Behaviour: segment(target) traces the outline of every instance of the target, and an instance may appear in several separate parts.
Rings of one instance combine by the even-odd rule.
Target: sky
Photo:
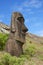
[[[43,0],[0,0],[0,22],[2,22],[8,25],[10,25],[12,12],[19,12],[23,14],[21,15],[23,15],[25,20],[25,24],[27,27],[28,28],[28,32],[29,32],[36,35],[41,36],[43,36]]]

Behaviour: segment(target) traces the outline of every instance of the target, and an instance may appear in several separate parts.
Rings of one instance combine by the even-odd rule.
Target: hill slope
[[[38,36],[30,33],[26,33],[28,34],[26,35],[30,41],[30,42],[37,43],[43,43],[43,37]]]
[[[40,37],[30,33],[28,33],[26,34],[26,41],[25,44],[23,46],[24,55],[22,56],[23,59],[25,58],[25,61],[24,64],[21,65],[43,65],[43,37]],[[3,25],[1,22],[2,26],[0,26],[0,30],[2,34],[4,32],[5,33],[8,33],[4,31],[7,30],[9,32],[9,27],[8,26],[6,27],[6,25],[4,24],[4,27],[2,27]],[[3,53],[0,53],[0,57],[1,57],[1,55],[3,55]],[[11,60],[11,61],[14,61],[14,60]],[[3,28],[4,30],[1,29]],[[29,58],[31,58],[29,59]],[[5,27],[5,28],[4,27]],[[2,31],[1,30],[2,30]],[[8,59],[8,58],[7,58]],[[16,58],[17,59],[17,58]],[[21,59],[20,59],[21,60]],[[21,62],[21,61],[20,61]],[[16,62],[15,62],[16,63]]]
[[[3,33],[9,33],[9,29],[10,27],[1,22],[0,23],[0,32]]]
[[[31,60],[29,60],[31,61],[27,60],[24,65],[43,65],[43,37],[39,37],[33,34],[29,33],[27,33],[26,38],[26,42],[23,47],[25,54],[30,55],[31,55]]]

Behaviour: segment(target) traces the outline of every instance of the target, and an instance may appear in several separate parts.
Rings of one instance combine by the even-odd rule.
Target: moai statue
[[[5,47],[6,47],[6,51],[10,53],[12,55],[19,56],[23,53],[23,49],[22,48],[25,41],[25,37],[27,30],[28,30],[24,24],[24,18],[21,13],[17,12],[15,12],[12,14],[11,21],[10,34]]]

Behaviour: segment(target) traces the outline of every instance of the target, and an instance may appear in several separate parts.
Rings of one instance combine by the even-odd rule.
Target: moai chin
[[[24,18],[22,14],[18,12],[14,12],[12,15],[11,20],[10,33],[10,34],[5,47],[7,48],[5,50],[9,53],[14,56],[15,55],[16,56],[20,56],[23,52],[23,51],[22,47],[25,41],[25,37],[27,30],[28,30],[24,24]]]

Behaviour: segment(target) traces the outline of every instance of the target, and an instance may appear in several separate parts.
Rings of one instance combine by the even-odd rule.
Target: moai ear
[[[15,17],[12,17],[11,22],[11,32],[13,33],[17,30],[15,29],[16,27],[15,28],[16,24],[15,25],[16,22],[14,18]]]

